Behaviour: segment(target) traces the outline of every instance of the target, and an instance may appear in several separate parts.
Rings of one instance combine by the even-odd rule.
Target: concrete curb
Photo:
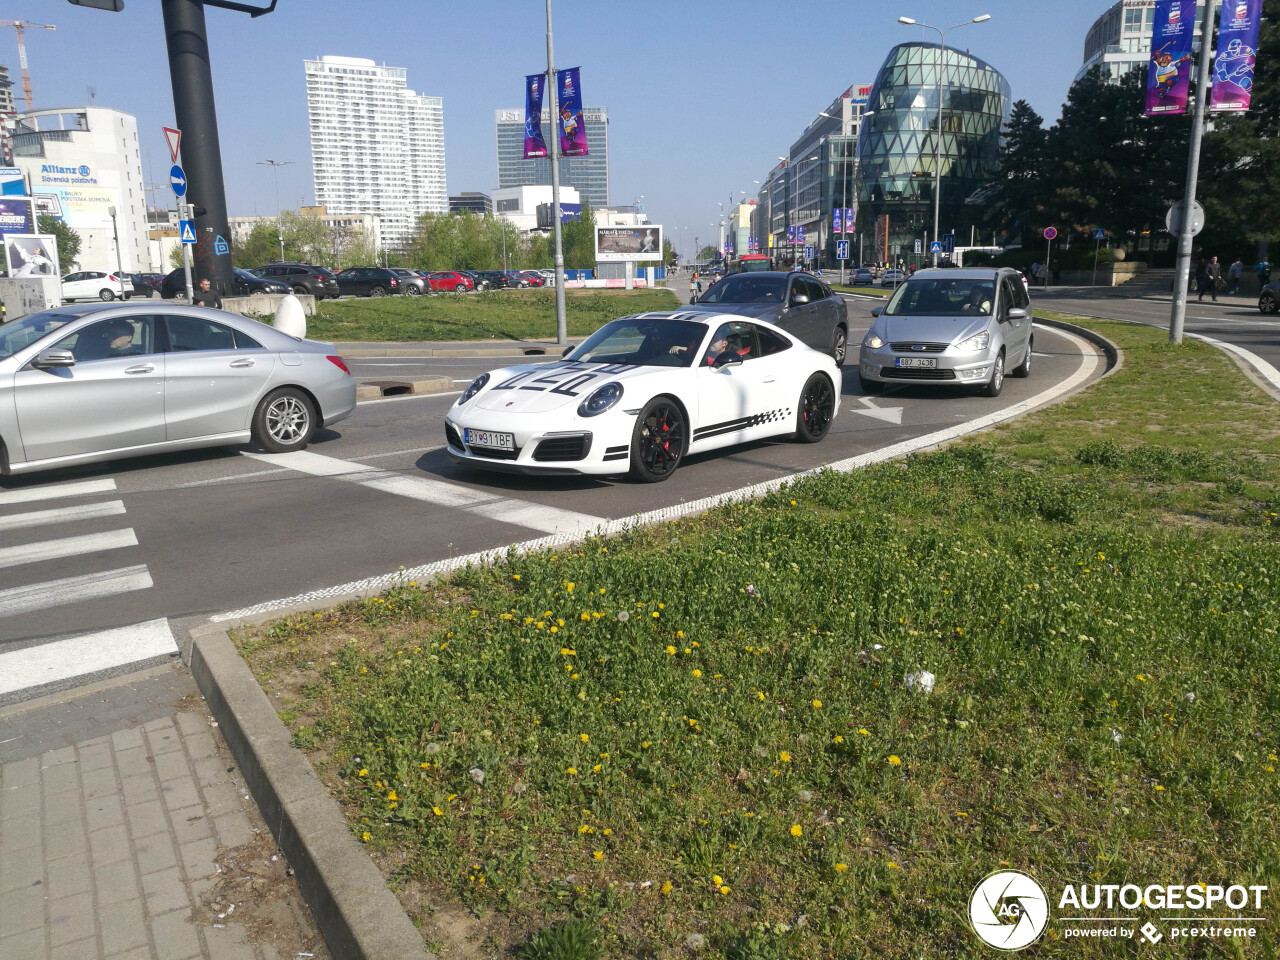
[[[190,669],[261,813],[294,872],[301,892],[335,960],[436,960],[378,870],[355,839],[341,811],[302,753],[292,747],[289,733],[227,634],[228,625],[207,625],[191,631]]]
[[[415,381],[388,381],[366,382],[357,386],[357,401],[377,399],[387,396],[436,394],[452,392],[458,389],[451,378],[438,377]]]
[[[374,358],[404,356],[425,357],[472,357],[495,356],[508,357],[518,355],[537,357],[558,355],[560,349],[554,343],[545,348],[525,346],[493,347],[443,347],[393,346],[374,348],[345,348],[340,344],[335,344],[341,356],[353,358]]]
[[[1041,317],[1035,317],[1033,311],[1033,322],[1046,326],[1064,330],[1075,334],[1099,347],[1107,355],[1107,369],[1100,379],[1110,376],[1122,368],[1124,360],[1123,353],[1116,345],[1103,336],[1087,328],[1076,325],[1069,322]]]

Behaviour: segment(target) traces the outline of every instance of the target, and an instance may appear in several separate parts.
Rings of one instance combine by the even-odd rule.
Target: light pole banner
[[[543,73],[526,76],[526,112],[524,146],[524,159],[547,157],[547,149],[541,126],[541,120],[544,86],[546,77]]]
[[[1187,108],[1190,73],[1190,62],[1197,7],[1196,0],[1156,0],[1147,87],[1145,115],[1184,114]]]
[[[1222,9],[1208,110],[1223,112],[1243,112],[1249,110],[1254,72],[1262,0],[1225,0]]]
[[[832,233],[843,233],[843,208],[833,208],[832,215]]]
[[[583,105],[580,87],[579,67],[557,71],[558,101],[560,111],[559,124],[561,143],[561,154],[567,157],[588,155],[588,148],[583,117]]]

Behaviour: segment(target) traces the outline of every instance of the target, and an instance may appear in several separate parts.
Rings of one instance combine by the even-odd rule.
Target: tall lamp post
[[[112,219],[113,225],[113,232],[117,263],[117,275],[120,285],[120,293],[122,300],[124,297],[124,280],[120,246],[119,242],[117,220],[117,210],[115,206],[110,206],[108,210],[109,215]]]
[[[934,242],[939,241],[940,199],[940,143],[942,135],[942,110],[943,88],[941,73],[942,54],[945,49],[945,35],[952,30],[971,23],[980,23],[991,19],[990,15],[983,14],[945,29],[921,23],[912,18],[903,16],[898,18],[899,23],[917,26],[933,30],[939,34],[940,42],[935,58],[935,76],[938,88],[937,129],[935,133],[934,168],[935,177],[933,238]],[[932,261],[935,268],[939,260],[935,252]]]
[[[294,163],[293,161],[278,161],[269,159],[257,162],[258,165],[268,165],[272,166],[275,178],[275,183],[277,199],[277,217],[278,239],[280,247],[280,258],[283,262],[285,258],[282,228],[282,213],[280,201],[278,174],[278,168],[285,165],[290,165]]]

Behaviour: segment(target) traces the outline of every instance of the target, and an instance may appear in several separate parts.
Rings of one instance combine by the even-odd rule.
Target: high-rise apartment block
[[[405,69],[376,65],[372,59],[326,56],[305,62],[305,69],[316,204],[324,206],[331,215],[371,215],[380,219],[383,241],[392,248],[405,246],[419,216],[425,213],[448,213],[446,182],[442,98],[420,95],[407,88]]]
[[[589,152],[587,156],[562,158],[558,163],[561,185],[576,187],[583,201],[594,207],[603,207],[609,204],[608,117],[605,108],[584,107],[583,118]],[[551,183],[550,159],[524,159],[525,110],[521,109],[500,109],[495,112],[499,188]],[[559,138],[548,111],[544,111],[541,122],[543,133],[549,149]]]

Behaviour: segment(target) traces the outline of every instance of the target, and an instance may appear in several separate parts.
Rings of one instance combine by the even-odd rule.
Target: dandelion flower
[[[609,836],[613,834],[612,828],[605,828],[602,832],[604,836]]]
[[[901,766],[901,761],[899,757],[895,755],[890,755],[888,758],[888,763],[893,766]]]
[[[858,732],[860,735],[869,736],[869,731],[864,728],[859,728]]]
[[[842,862],[835,864],[834,870],[839,873],[845,873],[848,869],[848,865]]]
[[[578,771],[576,768],[571,766],[567,768],[567,774],[571,775],[576,775]]]
[[[781,762],[787,763],[791,762],[791,754],[787,751],[781,751],[779,755]]]
[[[619,611],[617,615],[617,619],[622,622],[626,622],[629,620],[630,616],[629,612],[624,610],[625,611]]]
[[[361,768],[358,772],[357,776],[363,777],[367,776],[368,772],[367,768]]]
[[[390,801],[394,801],[398,799],[398,797],[395,790],[393,789],[388,792],[387,799]]]
[[[844,738],[840,735],[833,736],[833,743],[840,744],[844,742]]]
[[[795,837],[799,837],[803,835],[803,827],[797,824],[791,826],[790,831],[791,836]]]
[[[517,574],[512,576],[512,578],[517,581],[521,579],[521,575]]]
[[[367,671],[367,667],[363,666],[361,666],[358,670],[359,675],[360,674],[365,674],[369,671]]]
[[[647,749],[651,746],[651,742],[647,741],[643,741],[641,745],[642,749]]]
[[[673,886],[672,882],[668,880],[669,881],[664,881],[660,889],[660,893],[664,896],[668,896],[672,893]]]
[[[702,676],[700,669],[694,669],[692,672],[693,677],[698,678]]]
[[[368,831],[364,831],[362,835],[362,841],[367,842],[372,839],[372,834]]]
[[[433,806],[432,809],[433,814],[437,816],[443,816],[444,814],[443,810],[438,806]]]
[[[568,656],[575,655],[577,651],[567,647],[563,647],[559,650],[561,655]]]
[[[899,865],[891,861],[886,863],[886,866],[890,869],[896,870],[900,870],[901,868]]]
[[[719,891],[722,895],[726,895],[730,893],[730,887],[726,885],[719,886]]]
[[[821,700],[815,699],[811,701],[813,708],[817,709],[821,709],[822,705]]]
[[[602,765],[598,764],[593,766],[592,770],[594,771],[592,772],[598,772],[602,769]]]
[[[675,655],[677,651],[675,647],[669,644],[666,648],[666,653],[669,655]]]
[[[593,858],[596,860],[601,860],[605,857],[602,851],[597,850],[593,852]]]
[[[1165,787],[1162,785],[1156,785],[1154,789],[1157,791],[1164,791]]]
[[[589,742],[590,738],[588,734],[582,733],[578,738],[584,743]]]

